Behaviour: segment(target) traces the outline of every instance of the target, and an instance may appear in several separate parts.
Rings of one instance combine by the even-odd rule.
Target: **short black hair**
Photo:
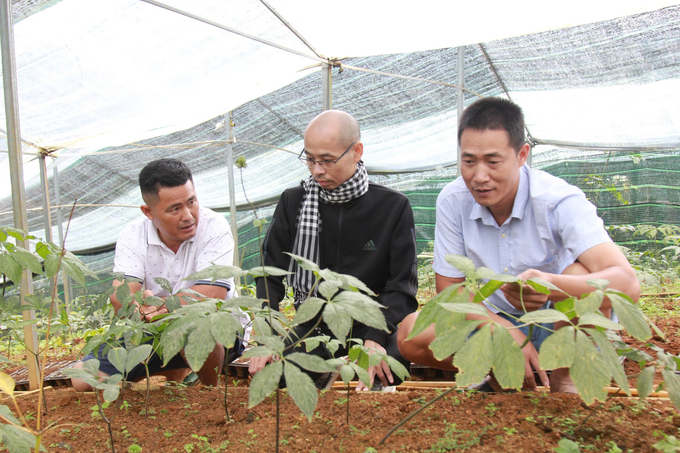
[[[192,174],[187,165],[177,159],[167,158],[163,158],[148,163],[141,171],[139,175],[139,183],[143,199],[148,203],[148,197],[157,197],[161,187],[174,187],[183,186],[189,180],[193,181]]]
[[[524,131],[525,127],[524,118],[522,110],[519,106],[511,101],[502,98],[492,97],[487,97],[476,101],[468,106],[464,111],[459,124],[458,133],[458,142],[460,143],[462,134],[465,129],[486,130],[504,130],[508,133],[510,146],[518,152],[525,143],[525,135]]]

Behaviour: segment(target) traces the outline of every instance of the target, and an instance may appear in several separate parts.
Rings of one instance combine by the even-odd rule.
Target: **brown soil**
[[[522,452],[551,452],[563,436],[578,442],[594,451],[608,451],[613,441],[621,450],[638,452],[655,451],[651,445],[661,440],[660,433],[678,436],[680,417],[667,400],[649,400],[643,404],[638,399],[614,398],[605,403],[586,407],[578,396],[529,393],[501,394],[451,393],[418,415],[397,431],[381,447],[378,442],[399,421],[437,395],[437,391],[427,390],[390,393],[351,393],[349,425],[346,419],[346,393],[334,390],[321,393],[315,417],[308,422],[285,392],[281,392],[280,452],[365,452],[369,446],[380,452],[403,451],[448,451],[456,449],[477,452],[513,451]],[[252,409],[247,408],[248,388],[241,382],[230,381],[228,407],[234,421],[226,423],[223,388],[219,390],[199,386],[186,388],[158,385],[151,391],[148,405],[149,419],[144,418],[144,392],[128,390],[123,393],[124,407],[118,411],[112,424],[116,451],[125,452],[135,443],[145,452],[180,452],[195,451],[242,451],[267,452],[275,450],[276,405],[274,395]],[[96,403],[93,394],[80,394],[69,388],[46,391],[48,413],[45,421],[59,424],[44,435],[43,442],[49,451],[111,452],[107,425],[91,410]],[[35,411],[37,397],[33,394],[19,398],[23,412]],[[113,406],[106,411],[112,414]]]
[[[581,451],[609,451],[614,444],[624,452],[656,452],[652,445],[664,438],[661,433],[680,437],[680,416],[667,399],[649,399],[644,403],[635,398],[613,398],[604,403],[586,407],[578,396],[523,392],[511,394],[451,393],[398,429],[382,446],[378,443],[397,423],[442,392],[431,390],[406,391],[389,394],[351,392],[349,424],[346,418],[346,392],[333,391],[321,392],[315,416],[308,422],[285,392],[281,392],[279,448],[281,452],[367,452],[373,448],[380,452],[413,452],[462,450],[474,452],[552,452],[562,437],[581,443]],[[167,386],[156,380],[149,398],[149,420],[144,419],[144,391],[125,390],[123,396],[125,402],[112,423],[115,452],[192,452],[234,451],[275,452],[276,408],[274,395],[252,409],[247,408],[248,395],[247,380],[229,378],[228,405],[233,420],[226,422],[224,405],[224,389]],[[96,404],[93,393],[80,394],[68,387],[46,391],[47,423],[59,423],[43,436],[43,445],[51,452],[111,452],[107,424],[91,410]],[[677,334],[680,322],[677,318],[654,320],[666,338],[656,336],[650,341],[674,355],[680,354],[680,339]],[[18,397],[22,410],[35,416],[37,397],[33,394]],[[646,345],[624,336],[628,343],[655,356]],[[637,364],[627,361],[625,366],[628,374],[640,372]],[[58,356],[57,361],[71,358],[69,353]],[[139,445],[143,450],[128,450],[134,444]],[[6,398],[1,404],[12,405]],[[4,367],[10,373],[12,365]],[[113,406],[106,413],[112,414]]]

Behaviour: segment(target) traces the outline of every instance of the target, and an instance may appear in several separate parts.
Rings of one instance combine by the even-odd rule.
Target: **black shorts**
[[[165,371],[179,369],[186,369],[190,367],[179,352],[163,368],[163,361],[158,354],[154,352],[148,362],[149,376],[155,375]],[[109,375],[121,374],[121,371],[116,368],[108,359],[103,350],[107,347],[106,343],[99,346],[96,358],[93,351],[87,355],[80,361],[83,362],[97,358],[100,362],[100,371]],[[225,348],[225,354],[228,364],[240,357],[245,349],[242,339],[237,336],[237,340],[233,348],[229,349]],[[139,381],[147,376],[144,364],[140,363],[129,372],[126,378],[127,381]]]

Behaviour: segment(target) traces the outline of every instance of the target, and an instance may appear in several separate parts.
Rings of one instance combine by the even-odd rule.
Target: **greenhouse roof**
[[[487,7],[440,0],[415,2],[278,0],[168,0],[162,3],[150,0],[21,0],[13,2],[19,112],[30,232],[44,238],[39,154],[48,155],[51,206],[55,206],[55,167],[58,171],[60,205],[76,204],[66,247],[81,252],[111,247],[123,225],[140,216],[137,174],[144,164],[159,157],[175,156],[191,166],[201,205],[228,210],[229,190],[225,149],[230,136],[228,113],[232,112],[235,156],[245,156],[248,165],[237,177],[235,196],[238,206],[273,203],[284,189],[297,184],[307,173],[293,156],[301,151],[304,126],[323,109],[321,63],[331,63],[333,107],[350,112],[360,121],[368,171],[386,174],[432,170],[456,164],[456,141],[458,46],[464,46],[465,105],[480,96],[508,96],[523,107],[536,156],[549,152],[550,159],[559,159],[556,148],[586,153],[604,149],[680,149],[680,1],[657,1],[489,2]],[[0,151],[0,225],[13,225],[8,153]],[[0,150],[8,150],[6,139],[1,136]]]

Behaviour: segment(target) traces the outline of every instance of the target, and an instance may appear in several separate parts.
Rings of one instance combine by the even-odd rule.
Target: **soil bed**
[[[416,452],[462,450],[477,452],[515,451],[520,452],[552,452],[562,437],[579,442],[591,451],[608,451],[613,441],[620,449],[638,452],[655,451],[651,446],[662,438],[661,433],[678,436],[680,417],[667,400],[648,400],[645,404],[636,399],[613,398],[605,403],[586,407],[578,396],[538,393],[488,394],[475,392],[451,393],[418,415],[397,431],[381,447],[377,444],[393,426],[439,393],[429,390],[390,393],[350,393],[350,422],[346,423],[346,393],[332,390],[320,393],[317,411],[311,422],[304,417],[285,392],[281,392],[280,452],[365,452],[369,446],[380,452],[403,451]],[[144,393],[127,389],[123,394],[124,408],[119,410],[113,425],[116,452],[125,452],[135,443],[145,452],[238,451],[274,452],[275,441],[276,409],[274,395],[253,409],[247,409],[248,388],[230,380],[228,395],[232,423],[226,423],[223,402],[223,389],[155,385],[150,397],[148,422],[144,418]],[[48,414],[44,420],[60,424],[45,435],[43,443],[49,451],[111,452],[105,421],[93,416],[94,394],[76,393],[72,388],[46,391]],[[21,397],[20,402],[23,411],[35,411],[35,394]]]

